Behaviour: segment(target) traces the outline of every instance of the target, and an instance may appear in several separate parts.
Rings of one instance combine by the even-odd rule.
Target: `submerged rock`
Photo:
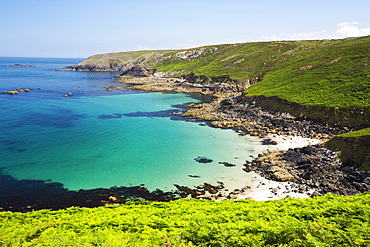
[[[209,159],[205,157],[198,157],[194,159],[196,162],[201,163],[210,163],[214,161],[211,159]]]
[[[222,164],[226,167],[235,167],[236,165],[231,163],[225,162],[219,162],[219,164]]]

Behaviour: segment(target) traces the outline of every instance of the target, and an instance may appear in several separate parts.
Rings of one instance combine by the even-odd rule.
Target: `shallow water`
[[[124,90],[106,91],[106,87],[119,85],[111,80],[115,73],[95,72],[70,72],[52,71],[78,62],[82,59],[43,59],[21,58],[0,58],[0,92],[20,88],[32,88],[31,92],[21,92],[17,95],[0,94],[0,156],[2,173],[19,180],[27,179],[48,181],[61,183],[66,188],[72,190],[143,185],[149,189],[174,190],[173,184],[195,186],[206,182],[214,184],[221,180],[230,189],[243,187],[249,184],[252,175],[242,171],[245,161],[265,149],[257,138],[237,135],[234,131],[217,129],[198,122],[187,122],[176,114],[180,109],[173,106],[191,102],[200,102],[200,100],[185,94],[152,93],[136,92]],[[15,68],[5,67],[16,63],[39,65],[34,68]],[[205,157],[214,160],[210,163],[198,163],[194,159],[198,157]],[[229,168],[218,162],[228,162],[236,165]],[[63,97],[70,92],[73,97]]]

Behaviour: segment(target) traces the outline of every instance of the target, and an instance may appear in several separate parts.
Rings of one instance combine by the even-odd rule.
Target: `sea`
[[[0,187],[2,191],[20,191],[31,185],[30,181],[41,181],[47,183],[60,183],[65,189],[74,191],[125,186],[142,186],[151,191],[158,189],[165,191],[175,190],[175,184],[191,187],[206,183],[216,185],[221,182],[230,190],[247,186],[255,174],[242,171],[244,163],[251,160],[266,149],[257,137],[237,135],[236,131],[209,127],[205,122],[189,121],[178,114],[186,110],[177,106],[193,102],[197,103],[206,102],[211,98],[196,94],[152,92],[135,91],[123,89],[107,91],[109,86],[125,86],[114,81],[114,76],[120,72],[97,72],[55,71],[66,66],[77,64],[83,60],[74,58],[38,58],[0,57],[0,92],[19,89],[32,89],[28,92],[20,92],[14,95],[0,93],[0,179]],[[35,67],[10,67],[16,64],[37,66]],[[212,162],[202,163],[205,159]],[[18,183],[9,183],[10,179]]]

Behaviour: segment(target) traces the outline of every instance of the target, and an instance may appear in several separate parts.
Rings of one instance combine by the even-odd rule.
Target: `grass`
[[[364,38],[349,39],[332,41],[327,43],[323,42],[318,42],[316,46],[310,46],[292,53],[290,59],[283,62],[266,74],[261,82],[252,86],[248,91],[247,96],[263,95],[267,97],[274,96],[304,105],[323,105],[329,107],[340,107],[344,108],[357,107],[370,107],[370,55],[370,37],[362,37]]]
[[[344,138],[348,137],[352,137],[354,138],[359,137],[370,136],[370,128],[364,128],[366,129],[362,129],[357,131],[350,132],[343,134],[342,134],[337,137],[344,137]]]
[[[337,136],[329,140],[326,144],[330,148],[335,150],[335,149],[340,151],[340,157],[343,162],[351,166],[356,166],[360,168],[358,169],[370,171],[370,128],[366,128],[356,131],[350,132],[343,134]]]
[[[328,194],[324,196],[307,199],[287,199],[261,202],[244,200],[238,201],[222,201],[218,202],[183,199],[166,203],[141,201],[133,202],[118,206],[110,206],[95,208],[79,208],[75,207],[57,211],[43,210],[25,213],[0,212],[0,246],[7,246],[368,246],[370,242],[370,193],[348,197],[338,196]]]
[[[201,47],[184,50],[150,51],[145,51],[110,53],[92,56],[80,64],[93,64],[109,66],[109,63],[127,64],[129,66],[135,63],[140,63],[147,67],[154,68],[161,72],[170,72],[179,75],[185,75],[191,73],[215,77],[228,75],[239,84],[257,83],[249,88],[246,95],[251,96],[262,95],[268,97],[275,96],[286,100],[304,105],[314,105],[345,108],[356,107],[370,107],[370,36],[365,37],[335,40],[301,41],[263,42],[217,45]]]

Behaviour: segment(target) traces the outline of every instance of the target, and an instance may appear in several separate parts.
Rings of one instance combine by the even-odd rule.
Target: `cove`
[[[115,186],[143,186],[150,190],[159,189],[166,191],[175,190],[174,184],[192,187],[205,183],[215,184],[220,181],[229,189],[240,188],[249,184],[252,175],[241,171],[245,162],[264,150],[257,137],[239,136],[234,131],[212,128],[202,123],[185,121],[185,118],[178,116],[180,109],[173,106],[191,102],[201,102],[186,94],[150,93],[132,92],[115,95],[73,97],[29,102],[15,101],[8,105],[9,116],[2,124],[1,133],[4,137],[0,145],[1,149],[0,153],[2,172],[18,180],[41,180],[60,183],[67,189],[72,190],[103,188],[109,188]],[[205,157],[213,162],[203,163],[195,161],[199,157]]]

